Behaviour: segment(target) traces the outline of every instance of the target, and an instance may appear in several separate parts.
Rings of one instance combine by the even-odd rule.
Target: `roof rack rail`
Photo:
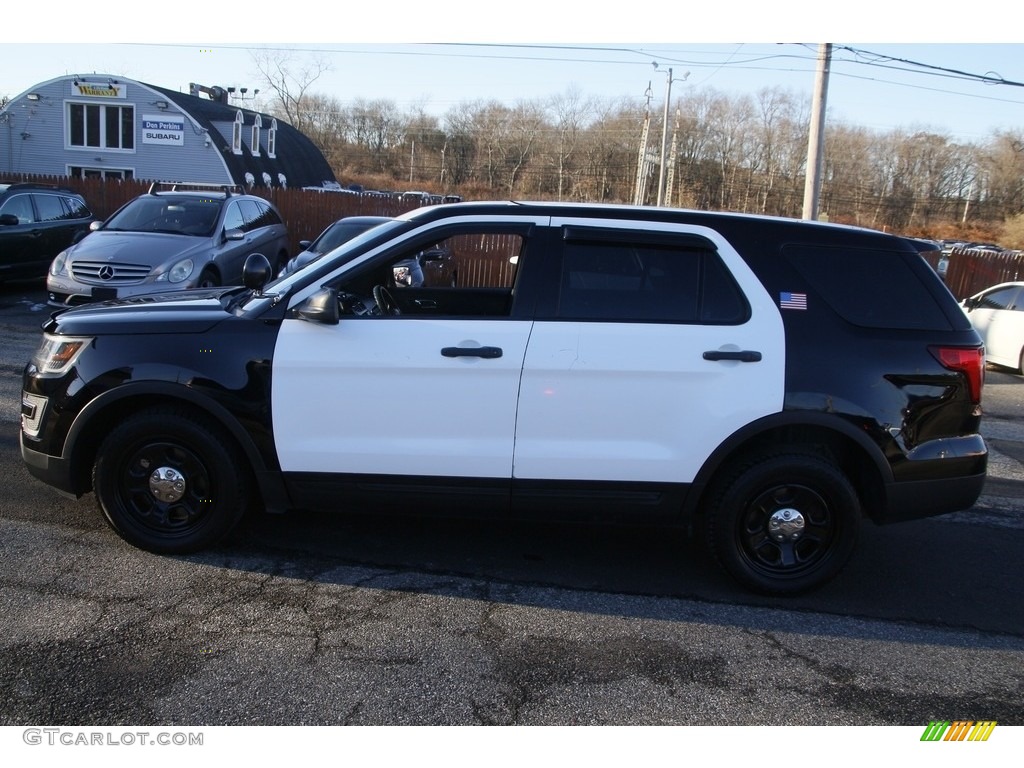
[[[53,184],[46,184],[33,182],[11,181],[0,179],[0,186],[2,186],[7,190],[42,190],[66,192],[74,192],[69,188]]]
[[[170,181],[155,181],[151,183],[148,194],[156,194],[159,188],[165,191],[180,191],[183,189],[196,189],[217,190],[223,192],[227,198],[235,194],[242,194],[244,191],[241,185],[233,184],[225,184],[214,182],[192,182]]]

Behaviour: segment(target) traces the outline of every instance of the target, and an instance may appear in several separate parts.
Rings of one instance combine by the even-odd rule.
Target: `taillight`
[[[948,369],[961,372],[965,374],[972,403],[979,404],[981,400],[981,395],[984,376],[984,349],[980,347],[973,347],[969,348],[959,347],[931,346],[929,350],[943,366]]]

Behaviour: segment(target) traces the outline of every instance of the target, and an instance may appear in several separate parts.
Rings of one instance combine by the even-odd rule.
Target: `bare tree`
[[[300,60],[298,54],[288,50],[276,49],[257,49],[251,54],[260,78],[274,95],[271,111],[287,120],[296,129],[305,133],[313,119],[310,113],[314,107],[311,89],[314,84],[323,74],[331,69],[330,63],[322,58],[307,58]]]
[[[566,187],[569,187],[570,196],[576,196],[579,180],[575,159],[585,128],[594,115],[595,108],[592,100],[585,99],[577,87],[572,87],[563,94],[552,99],[549,105],[557,126],[557,143],[554,156],[557,178],[556,199],[561,200],[566,196]]]

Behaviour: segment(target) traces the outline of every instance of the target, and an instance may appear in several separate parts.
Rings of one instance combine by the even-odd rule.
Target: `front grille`
[[[147,265],[103,262],[77,261],[71,264],[70,269],[73,278],[79,282],[96,285],[109,286],[128,285],[142,282],[150,273],[151,267]]]

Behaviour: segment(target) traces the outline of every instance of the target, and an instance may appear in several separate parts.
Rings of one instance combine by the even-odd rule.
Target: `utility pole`
[[[671,88],[673,80],[673,68],[667,68],[666,92],[662,124],[662,139],[660,157],[660,164],[657,195],[657,205],[662,207],[665,197],[665,185],[667,158],[668,136],[669,125],[668,121],[671,96]],[[689,70],[682,75],[680,79],[684,81],[689,77]],[[657,71],[666,71],[658,69],[658,62],[651,62]]]
[[[804,198],[802,218],[806,220],[816,220],[818,216],[822,169],[825,119],[825,110],[832,44],[819,44],[818,66],[812,102],[812,113],[810,122]]]
[[[647,148],[650,124],[650,101],[652,97],[650,82],[644,96],[647,102],[641,135],[638,158],[637,174],[633,201],[635,205],[643,205],[645,201],[648,175],[650,170],[650,161]]]
[[[672,68],[668,68],[666,82],[666,92],[663,115],[662,128],[662,137],[657,196],[657,206],[662,206],[664,201],[665,179],[667,156],[668,128],[668,120],[671,92],[672,76],[673,72]]]

